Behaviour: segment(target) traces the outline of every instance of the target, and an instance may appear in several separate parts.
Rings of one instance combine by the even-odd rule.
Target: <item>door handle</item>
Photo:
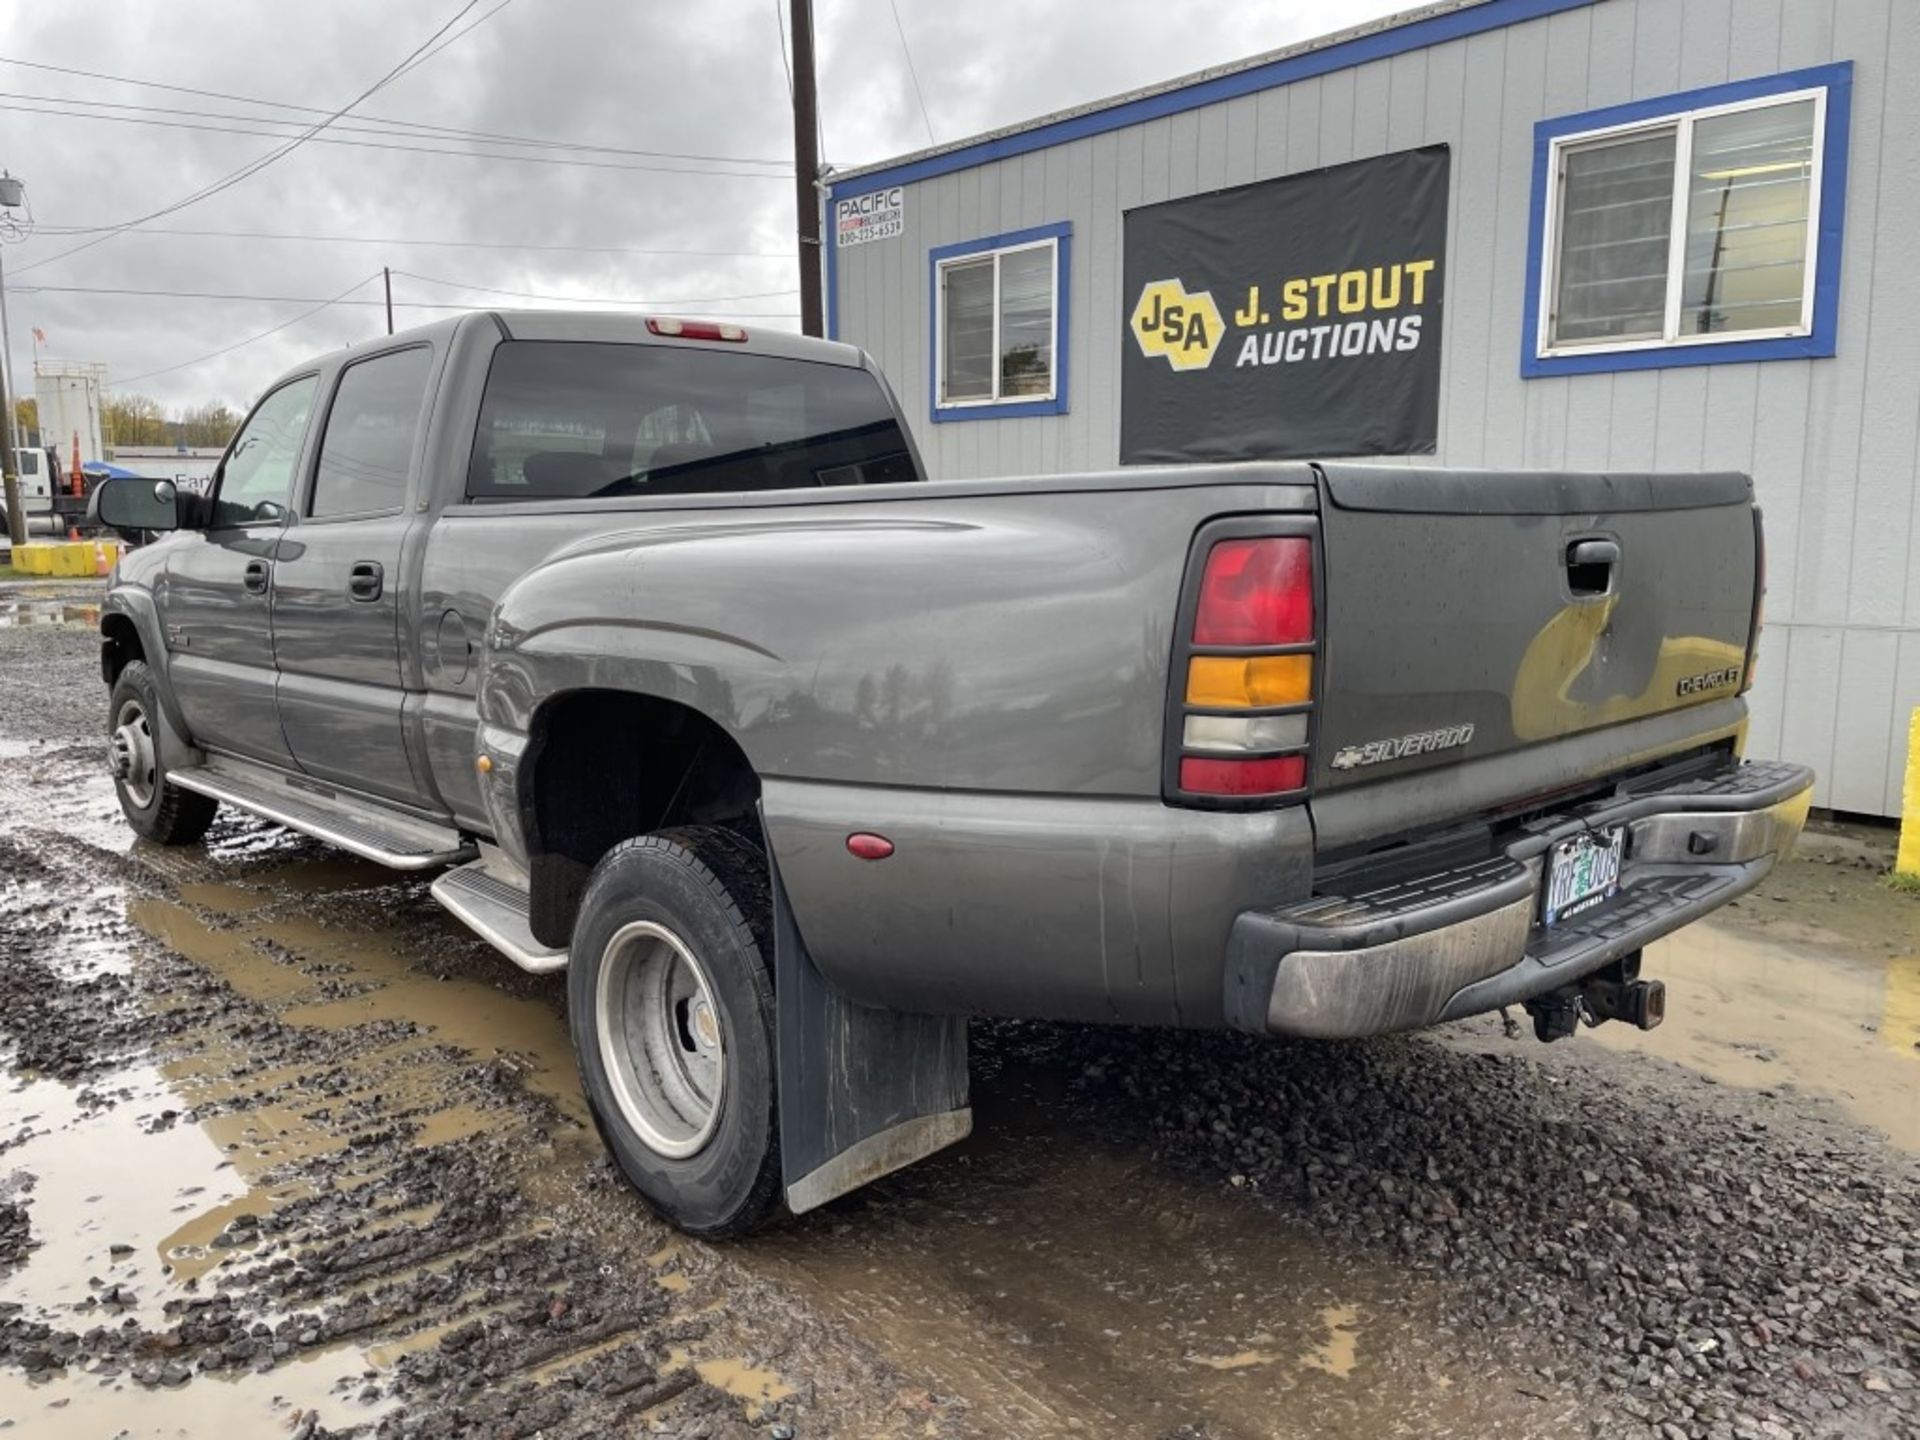
[[[243,588],[250,593],[263,594],[267,591],[270,572],[269,562],[261,559],[248,561],[243,572]]]
[[[371,602],[379,599],[382,593],[384,575],[383,568],[378,562],[362,561],[353,564],[350,570],[348,590],[353,600],[363,602]]]
[[[1620,560],[1621,552],[1619,544],[1611,539],[1593,538],[1570,543],[1565,550],[1565,562],[1569,591],[1577,598],[1599,597],[1611,593],[1614,568]]]

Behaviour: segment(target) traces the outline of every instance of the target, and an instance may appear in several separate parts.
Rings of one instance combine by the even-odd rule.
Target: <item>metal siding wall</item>
[[[1920,467],[1920,281],[1901,255],[1920,224],[1920,89],[1887,86],[1885,76],[1920,72],[1920,5],[1910,0],[1603,0],[1598,4],[910,185],[906,236],[839,254],[840,335],[868,348],[895,383],[932,472],[941,476],[1072,471],[1115,465],[1119,431],[1118,356],[1126,339],[1121,214],[1137,205],[1440,141],[1454,147],[1439,453],[1442,464],[1584,468],[1737,468],[1751,473],[1768,522],[1770,592],[1748,750],[1806,760],[1822,772],[1818,804],[1873,813],[1897,812],[1908,712],[1920,702],[1920,537],[1914,514]],[[1541,118],[1838,60],[1856,63],[1838,357],[1828,360],[1682,368],[1521,381],[1518,370],[1534,122]],[[1063,219],[1073,223],[1068,414],[1023,420],[929,423],[928,248]]]

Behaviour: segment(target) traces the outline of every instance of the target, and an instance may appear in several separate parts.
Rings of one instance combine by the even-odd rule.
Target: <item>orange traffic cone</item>
[[[84,495],[84,483],[79,436],[77,430],[72,434],[71,449],[71,469],[69,479],[70,492],[75,496]]]
[[[97,540],[94,545],[94,575],[101,577],[107,576],[111,571],[113,564],[112,558],[108,555],[106,546]]]

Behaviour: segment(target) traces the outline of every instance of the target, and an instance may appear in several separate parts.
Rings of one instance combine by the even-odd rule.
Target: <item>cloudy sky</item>
[[[321,299],[379,302],[379,268],[392,267],[399,326],[471,307],[539,304],[472,287],[593,301],[644,300],[672,311],[755,316],[757,323],[797,327],[788,99],[778,22],[787,0],[478,0],[337,0],[322,4],[241,0],[82,0],[69,4],[13,4],[0,17],[0,165],[26,181],[34,232],[4,245],[15,378],[30,393],[34,326],[45,332],[44,358],[106,363],[112,384],[177,407],[217,398],[242,409],[271,376],[308,355],[381,333],[378,303],[339,304],[295,320]],[[943,142],[1342,28],[1404,7],[1401,0],[896,0],[935,138]],[[888,0],[818,0],[816,30],[826,159],[845,168],[928,144]],[[291,154],[204,199],[115,235],[111,228],[171,206],[255,163],[383,78],[458,14],[443,45]],[[129,290],[276,297],[259,300],[106,293]],[[287,329],[208,360],[201,358],[289,320]]]

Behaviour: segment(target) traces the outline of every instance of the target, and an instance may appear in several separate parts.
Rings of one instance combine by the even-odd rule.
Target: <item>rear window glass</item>
[[[343,372],[325,425],[309,512],[314,518],[399,510],[405,501],[412,457],[422,418],[432,353],[427,347],[415,347],[355,363]]]
[[[873,375],[854,368],[713,349],[587,342],[513,341],[499,346],[491,363],[468,477],[467,496],[480,501],[589,498],[750,491],[911,481],[920,479],[893,409]]]

